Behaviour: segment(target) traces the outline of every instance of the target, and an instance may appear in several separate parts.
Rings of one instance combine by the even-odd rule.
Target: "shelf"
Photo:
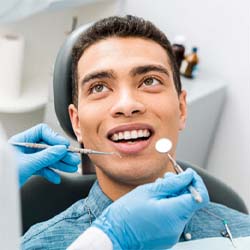
[[[6,113],[11,114],[20,113],[24,113],[33,111],[43,107],[47,104],[48,100],[48,81],[46,81],[39,83],[34,81],[26,84],[23,89],[22,93],[19,98],[0,98],[0,113]]]
[[[194,79],[190,79],[182,77],[181,78],[182,84],[182,88],[187,91],[187,103],[191,103],[198,100],[199,99],[218,91],[227,87],[227,83],[225,80],[213,78],[209,75],[203,74]]]

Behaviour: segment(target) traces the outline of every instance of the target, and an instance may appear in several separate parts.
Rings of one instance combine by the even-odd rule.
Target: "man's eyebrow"
[[[81,85],[82,85],[91,80],[100,79],[106,78],[110,78],[114,79],[115,77],[112,71],[110,70],[106,70],[108,71],[99,71],[90,73],[85,76],[81,81]]]
[[[166,74],[169,78],[170,75],[167,69],[164,67],[160,65],[142,65],[144,66],[140,66],[136,67],[130,71],[130,75],[133,76],[139,75],[147,73],[151,71],[155,71]]]

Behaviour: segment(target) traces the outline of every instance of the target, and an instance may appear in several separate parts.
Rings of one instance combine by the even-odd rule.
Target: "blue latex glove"
[[[103,213],[93,222],[93,226],[97,227],[107,234],[112,241],[114,250],[119,249],[125,250],[130,249],[166,249],[171,247],[177,243],[185,226],[192,216],[195,211],[208,204],[209,198],[206,188],[201,178],[192,170],[189,169],[178,175],[171,173],[165,174],[164,178],[158,179],[156,182],[139,186],[135,189],[119,199],[105,209]],[[188,191],[187,188],[191,183],[200,193],[203,199],[203,203],[197,203]]]
[[[59,174],[52,170],[52,168],[67,172],[73,172],[77,171],[77,166],[80,162],[80,158],[77,154],[68,152],[66,147],[69,145],[69,141],[56,133],[50,128],[45,124],[40,124],[32,128],[14,136],[9,139],[9,142],[22,142],[43,143],[54,146],[43,150],[39,149],[27,148],[19,146],[14,146],[17,152],[17,162],[19,178],[19,185],[22,186],[27,180],[27,179],[33,175],[38,175],[42,176],[51,182],[56,184],[60,183],[60,178]]]

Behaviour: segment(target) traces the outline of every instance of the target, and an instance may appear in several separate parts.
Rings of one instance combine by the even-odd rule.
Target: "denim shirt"
[[[104,209],[112,203],[112,202],[102,191],[97,181],[91,189],[88,197],[77,202],[60,214],[45,222],[39,223],[31,227],[22,238],[21,250],[36,250],[40,249],[57,250],[64,250],[81,234],[86,230],[97,217],[101,214]],[[250,216],[224,206],[214,203],[210,203],[207,207],[196,212],[186,226],[184,231],[179,241],[184,241],[189,239],[193,240],[210,237],[222,237],[221,232],[226,230],[222,222],[218,217],[227,220],[229,226],[232,233],[233,237],[241,237],[250,236]],[[211,215],[211,213],[217,215],[215,216]]]

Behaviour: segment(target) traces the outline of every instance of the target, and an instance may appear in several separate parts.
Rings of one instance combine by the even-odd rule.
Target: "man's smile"
[[[128,140],[135,139],[133,140],[148,138],[150,135],[150,131],[146,129],[141,129],[139,130],[125,131],[123,132],[115,133],[111,136],[111,140],[115,142],[119,142]]]
[[[154,131],[153,127],[147,124],[141,123],[133,123],[135,124],[130,124],[122,125],[112,128],[107,134],[107,138],[112,142],[112,146],[116,148],[120,153],[129,154],[133,154],[138,153],[144,149],[150,144],[151,138],[154,133]]]

